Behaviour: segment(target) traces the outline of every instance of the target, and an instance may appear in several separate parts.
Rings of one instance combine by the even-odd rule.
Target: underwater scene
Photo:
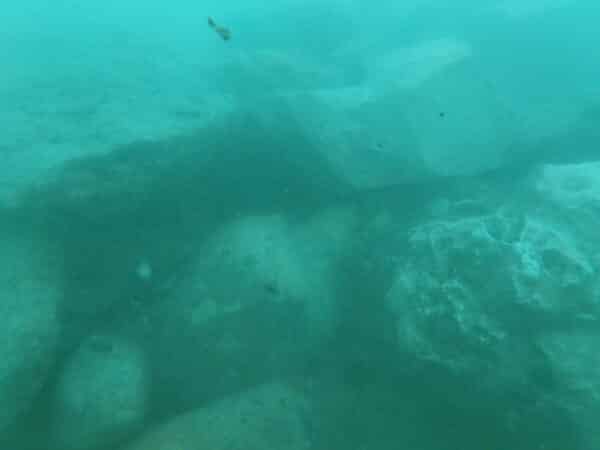
[[[276,2],[196,0],[6,0],[0,22],[0,450],[600,450],[600,10],[593,0],[379,0],[280,0]]]

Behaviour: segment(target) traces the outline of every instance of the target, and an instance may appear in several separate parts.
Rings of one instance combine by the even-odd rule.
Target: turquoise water
[[[600,445],[596,424],[600,415],[600,361],[595,346],[600,333],[600,249],[596,235],[600,218],[600,65],[596,59],[600,10],[592,2],[561,0],[458,1],[447,7],[428,1],[363,3],[340,0],[266,4],[176,1],[26,2],[5,5],[0,30],[0,351],[0,441],[2,448],[40,450],[342,449],[347,450],[596,450]]]

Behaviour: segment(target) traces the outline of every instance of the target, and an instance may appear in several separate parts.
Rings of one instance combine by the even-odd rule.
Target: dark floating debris
[[[215,21],[210,17],[208,17],[208,25],[225,41],[227,41],[231,39],[231,34],[230,30],[226,28],[215,23]]]

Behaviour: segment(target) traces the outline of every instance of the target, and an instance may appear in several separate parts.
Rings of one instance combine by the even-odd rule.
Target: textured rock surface
[[[409,234],[407,252],[387,297],[388,305],[397,318],[397,339],[402,348],[424,360],[433,361],[464,374],[485,376],[479,381],[505,385],[519,385],[525,383],[546,364],[540,357],[535,338],[551,332],[564,332],[597,323],[600,313],[598,274],[599,250],[595,242],[588,239],[597,228],[598,212],[589,174],[594,165],[574,167],[547,167],[538,178],[537,193],[523,193],[522,199],[499,207],[493,206],[487,214],[453,215],[451,205],[446,216],[415,227]],[[535,206],[525,200],[528,195],[538,195]]]
[[[53,434],[57,448],[72,449],[89,449],[113,445],[140,426],[146,412],[147,376],[143,355],[134,345],[120,339],[109,336],[94,336],[85,340],[68,362],[60,376],[56,390]]]
[[[22,239],[1,230],[0,235],[0,356],[0,403],[2,407],[0,411],[0,436],[22,414],[26,412],[42,386],[54,362],[55,350],[59,327],[56,315],[57,304],[61,294],[57,274],[52,271],[49,266],[56,267],[47,260],[31,237]]]
[[[148,432],[137,441],[127,447],[127,450],[165,450],[188,449],[241,450],[276,450],[283,449],[298,450],[310,448],[307,431],[304,421],[306,414],[306,403],[300,395],[284,384],[274,383],[256,388],[244,393],[226,398],[215,403],[177,417],[168,423]]]
[[[557,219],[561,218],[577,238],[585,253],[591,255],[590,264],[595,276],[589,287],[585,308],[578,314],[579,321],[573,329],[559,330],[541,335],[538,339],[539,345],[547,358],[555,375],[558,389],[554,400],[567,408],[578,425],[586,448],[595,449],[600,445],[600,437],[597,431],[597,419],[600,415],[600,354],[597,349],[600,336],[600,278],[597,271],[600,266],[600,247],[597,240],[600,217],[600,163],[563,166],[549,166],[545,167],[537,183],[537,189],[549,202],[550,206],[554,208]],[[580,298],[581,292],[575,291],[562,298],[567,304]]]
[[[562,165],[548,165],[543,168],[536,185],[537,191],[558,208],[558,213],[565,212],[570,221],[579,223],[583,226],[576,229],[578,233],[585,231],[584,226],[592,227],[600,217],[600,177],[600,163],[586,163],[582,164]]]

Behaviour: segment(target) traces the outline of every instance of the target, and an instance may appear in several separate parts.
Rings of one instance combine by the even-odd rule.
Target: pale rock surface
[[[307,403],[301,395],[285,384],[275,382],[254,388],[249,391],[227,397],[205,407],[196,409],[175,418],[169,422],[148,432],[125,450],[170,450],[193,449],[230,450],[304,450],[311,447],[305,423],[307,411]]]
[[[138,430],[146,414],[147,391],[149,382],[143,354],[137,346],[123,339],[107,335],[94,335],[85,340],[71,357],[59,378],[55,395],[55,409],[52,433],[58,448],[83,450],[113,445]]]
[[[183,317],[199,324],[226,313],[236,312],[266,298],[282,302],[289,301],[301,302],[305,307],[311,327],[316,336],[330,331],[334,321],[333,303],[334,293],[333,279],[336,262],[341,255],[356,223],[356,218],[353,210],[340,208],[325,211],[305,222],[293,223],[281,215],[249,216],[233,221],[216,232],[198,252],[199,256],[192,273],[182,285],[175,301],[184,312]]]
[[[576,214],[580,217],[592,219],[600,216],[600,175],[600,162],[589,163],[566,165],[548,165],[544,166],[536,186],[539,192],[549,198],[556,206],[572,215]]]
[[[361,85],[296,92],[286,92],[284,97],[303,129],[335,173],[357,189],[369,189],[409,182],[427,182],[432,176],[477,174],[510,164],[515,147],[530,138],[521,124],[522,119],[483,74],[469,44],[451,37],[417,43],[377,57],[370,64],[369,78]],[[534,151],[534,147],[526,147],[526,151]]]

